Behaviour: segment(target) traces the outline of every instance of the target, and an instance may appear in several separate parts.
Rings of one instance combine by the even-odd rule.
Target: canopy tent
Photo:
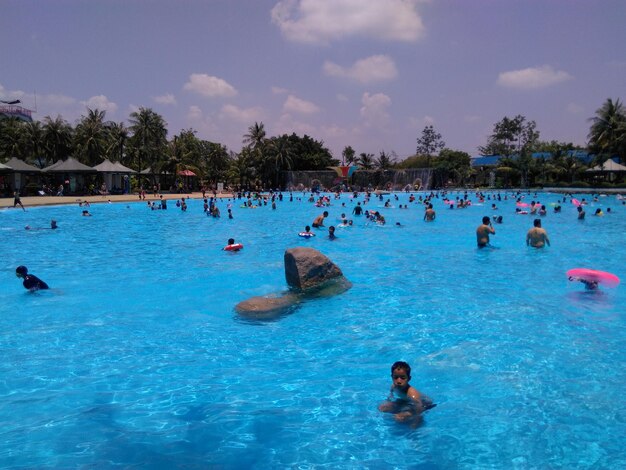
[[[611,159],[608,159],[601,165],[596,166],[585,171],[588,172],[619,172],[626,171],[626,166],[620,164]]]
[[[0,171],[7,172],[14,171],[14,169],[8,166],[1,163],[0,164]]]
[[[626,171],[626,166],[620,164],[611,159],[608,159],[602,164],[586,170],[585,173],[591,175],[595,175],[594,178],[597,178],[599,174],[604,180],[614,181],[621,177]]]
[[[59,182],[59,178],[62,174],[65,179],[60,181],[63,185],[62,190],[59,195],[63,195],[63,191],[77,192],[82,193],[87,191],[85,179],[85,175],[92,174],[96,174],[97,170],[82,163],[72,157],[68,157],[67,159],[62,161],[60,160],[53,164],[43,169],[42,172],[45,173],[57,175],[55,184]]]
[[[53,164],[41,170],[44,172],[51,173],[95,173],[98,171],[82,163],[72,157],[69,157],[65,160],[60,160]]]
[[[38,173],[42,170],[38,168],[14,157],[3,164],[13,169],[13,170],[17,172],[27,173],[29,172],[34,173]]]
[[[9,186],[13,189],[16,189],[21,191],[24,196],[26,193],[26,186],[34,182],[39,183],[39,176],[42,172],[39,168],[29,164],[15,157],[13,157],[3,164],[12,169],[13,173],[6,176],[5,180],[5,184]],[[34,181],[30,179],[33,177]]]
[[[99,172],[104,173],[127,173],[134,174],[137,172],[125,166],[118,162],[112,162],[106,158],[103,162],[97,165],[93,168]]]
[[[137,172],[125,166],[118,162],[112,162],[106,158],[103,162],[93,168],[103,175],[104,183],[100,190],[101,194],[106,194],[110,192],[116,193],[121,192],[125,194],[130,192],[130,182],[128,176],[130,174],[136,174]]]

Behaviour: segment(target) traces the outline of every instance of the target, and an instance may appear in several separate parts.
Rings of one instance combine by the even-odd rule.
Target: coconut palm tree
[[[129,119],[132,136],[128,141],[135,151],[134,153],[137,158],[136,167],[140,172],[143,165],[155,166],[158,161],[166,154],[167,142],[167,131],[165,122],[161,116],[148,108],[140,107],[138,111],[132,112]]]
[[[626,148],[626,112],[622,104],[618,98],[615,102],[609,98],[600,108],[596,110],[596,116],[589,119],[592,123],[588,136],[590,151],[597,152],[599,157],[598,163],[602,163],[607,159],[614,155],[619,155],[620,161],[624,160]]]
[[[73,128],[59,115],[54,119],[47,115],[44,119],[44,149],[46,157],[46,165],[54,163],[63,158],[69,156],[72,150],[72,146]]]
[[[24,129],[25,123],[16,117],[12,117],[0,120],[0,156],[7,160],[13,157],[19,158],[23,158],[25,153],[24,144]]]
[[[358,159],[358,163],[363,169],[368,170],[372,169],[374,166],[374,161],[373,163],[374,156],[373,154],[364,152],[360,154]]]
[[[392,164],[392,160],[390,156],[384,151],[381,151],[379,155],[379,156],[374,163],[375,165],[378,169],[385,170],[391,168]]]
[[[129,136],[129,131],[125,126],[123,122],[118,123],[114,122],[104,123],[108,129],[107,141],[106,143],[105,152],[106,156],[109,160],[123,162],[125,158],[124,149]]]
[[[243,143],[249,147],[256,149],[260,148],[264,144],[266,137],[266,132],[264,128],[264,124],[255,122],[256,123],[248,128],[248,133],[243,136]]]
[[[25,124],[22,129],[22,133],[24,154],[24,160],[35,162],[41,167],[43,167],[45,163],[45,158],[43,154],[44,148],[44,135],[42,123],[38,121],[33,121]]]
[[[74,137],[77,156],[86,164],[90,166],[96,165],[102,161],[107,142],[108,130],[105,126],[104,119],[106,112],[97,109],[93,110],[88,108],[88,112],[86,116],[82,116],[80,121],[76,127]]]

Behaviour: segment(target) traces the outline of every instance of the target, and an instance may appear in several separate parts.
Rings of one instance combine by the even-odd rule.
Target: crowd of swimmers
[[[479,191],[474,193],[478,205],[486,205],[487,200],[492,211],[498,211],[498,202],[512,199],[516,202],[515,214],[520,215],[528,214],[537,216],[526,234],[526,246],[539,249],[550,245],[550,239],[546,230],[542,225],[542,220],[548,213],[547,206],[534,199],[527,205],[523,199],[531,193],[519,191],[515,193],[483,193]],[[353,192],[350,199],[353,204],[351,215],[357,217],[365,216],[366,224],[386,225],[387,218],[378,210],[366,209],[367,204],[375,198],[384,205],[379,207],[408,209],[408,205],[396,204],[399,200],[397,193],[389,195]],[[409,195],[409,202],[423,207],[423,222],[434,222],[437,218],[433,202],[438,199],[451,208],[465,208],[473,206],[468,191],[453,198],[444,191],[438,193],[434,191],[427,194]],[[229,219],[233,219],[233,203],[238,200],[242,201],[241,208],[254,208],[268,206],[277,209],[277,202],[283,201],[285,197],[281,191],[270,191],[269,193],[251,192],[240,192],[227,199],[227,214]],[[478,249],[493,248],[490,237],[496,234],[493,224],[502,224],[504,220],[502,215],[484,216],[476,231],[476,241]],[[316,195],[312,193],[306,198],[304,192],[301,197],[289,192],[288,201],[307,201],[318,207],[329,208],[334,204],[328,195]],[[557,203],[552,204],[555,213],[561,213],[561,204],[573,202],[577,205],[577,219],[584,220],[586,215],[585,208],[588,204],[584,197],[580,203],[569,194],[560,198]],[[316,235],[310,228],[326,230],[325,222],[329,216],[329,210],[324,210],[299,235],[305,239]],[[218,204],[224,200],[214,196],[203,198],[203,210],[206,215],[217,219],[222,216]],[[336,227],[345,228],[353,226],[354,222],[343,211],[336,225],[329,225],[327,238],[332,241],[337,239]],[[148,207],[152,210],[167,210],[167,199],[155,193],[155,200],[147,201]],[[175,206],[184,212],[188,210],[187,199],[182,197],[175,202]],[[83,216],[92,216],[88,209],[89,201],[79,201]],[[604,213],[601,208],[596,208],[593,215],[599,217],[612,212],[609,207]],[[19,206],[24,209],[17,191],[14,196],[14,207]],[[58,228],[57,222],[52,220],[49,228],[54,230]],[[335,193],[334,200],[340,200],[345,193]],[[26,230],[37,230],[42,229],[26,225]],[[236,245],[233,239],[229,239],[227,246]],[[593,203],[599,202],[598,197],[593,197]],[[403,227],[399,222],[395,222],[394,226]],[[341,207],[346,208],[345,202],[341,202]]]

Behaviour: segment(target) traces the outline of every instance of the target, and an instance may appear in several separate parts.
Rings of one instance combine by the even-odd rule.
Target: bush
[[[588,188],[592,186],[588,183],[583,181],[575,181],[569,186],[573,187],[582,188]]]

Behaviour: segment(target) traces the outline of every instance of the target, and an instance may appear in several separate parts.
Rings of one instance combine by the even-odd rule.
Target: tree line
[[[379,151],[378,155],[366,152],[357,153],[352,146],[345,146],[340,160],[334,158],[323,142],[306,135],[302,137],[295,134],[268,137],[263,123],[255,122],[242,138],[242,148],[237,152],[230,151],[225,145],[198,138],[195,129],[184,129],[170,139],[164,118],[151,109],[142,107],[129,115],[128,123],[107,121],[105,111],[88,109],[73,127],[59,115],[54,119],[47,115],[42,121],[25,122],[16,118],[0,119],[0,162],[15,157],[42,168],[71,156],[90,166],[94,166],[106,159],[119,162],[137,171],[149,168],[153,174],[176,174],[184,170],[191,170],[207,185],[221,181],[246,187],[280,187],[282,171],[323,170],[330,166],[357,165],[365,170],[378,170],[417,168],[434,168],[436,185],[454,184],[461,185],[476,177],[479,170],[472,168],[470,154],[447,148],[441,135],[431,125],[424,128],[417,142],[415,155],[400,160],[394,152]],[[532,185],[540,181],[573,181],[586,167],[574,151],[587,151],[595,154],[594,165],[616,155],[623,162],[626,156],[626,113],[620,100],[607,100],[590,120],[589,141],[586,148],[563,142],[541,140],[535,122],[520,115],[497,122],[485,145],[478,148],[481,155],[500,155],[495,171],[505,184]],[[533,158],[537,152],[544,152],[545,158]]]

